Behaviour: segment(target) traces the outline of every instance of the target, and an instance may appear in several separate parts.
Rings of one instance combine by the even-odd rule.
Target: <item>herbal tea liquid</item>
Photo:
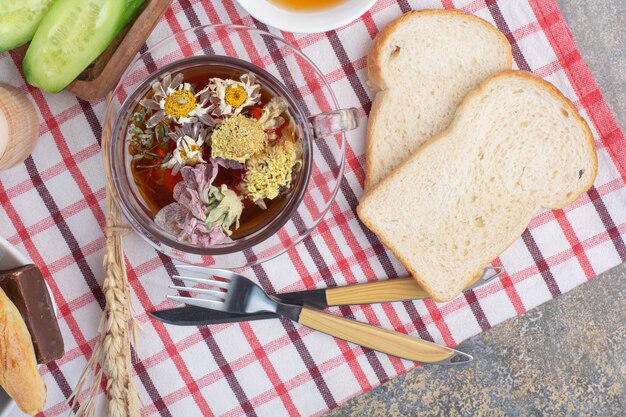
[[[165,170],[160,167],[161,160],[149,160],[139,159],[131,162],[131,168],[137,188],[143,198],[145,203],[155,215],[164,207],[174,202],[173,191],[174,187],[182,178],[179,174],[172,176],[170,170]],[[288,201],[291,194],[288,192],[274,199],[265,201],[267,207],[263,209],[249,199],[243,199],[244,208],[240,220],[240,227],[233,232],[232,238],[236,239],[255,232],[261,228],[280,213]],[[242,73],[228,68],[221,68],[213,66],[191,68],[182,71],[185,82],[194,85],[198,91],[206,86],[210,78],[239,78]],[[245,170],[237,169],[228,169],[221,167],[213,184],[219,186],[224,184],[231,189],[237,190],[245,175]],[[261,83],[261,98],[257,106],[252,107],[246,112],[251,114],[260,113],[262,107],[268,103],[276,94]],[[210,150],[207,150],[204,156],[207,161],[210,156]],[[170,122],[168,127],[173,128],[174,124]],[[169,142],[172,147],[175,143]]]
[[[271,2],[284,8],[293,10],[298,11],[312,11],[324,9],[336,6],[348,0],[270,0]]]

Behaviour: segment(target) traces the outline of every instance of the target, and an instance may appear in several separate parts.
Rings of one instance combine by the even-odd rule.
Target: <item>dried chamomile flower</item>
[[[162,79],[152,84],[153,97],[139,101],[141,105],[152,110],[156,111],[145,124],[150,128],[165,120],[181,124],[201,122],[208,126],[216,125],[213,119],[208,113],[214,108],[210,101],[210,91],[206,88],[195,94],[190,83],[183,83],[183,73],[178,73],[174,78],[169,74],[165,75]]]
[[[212,158],[220,158],[244,163],[255,154],[262,151],[265,147],[267,143],[267,135],[260,124],[254,119],[242,115],[238,115],[224,119],[217,127],[211,136]]]
[[[258,121],[260,123],[264,130],[268,130],[275,129],[279,127],[285,123],[285,119],[279,116],[286,111],[288,107],[287,101],[283,97],[277,96],[271,99],[263,108],[262,113]]]
[[[299,160],[296,145],[290,141],[284,141],[273,146],[269,146],[264,152],[256,155],[248,161],[247,166],[248,169],[244,179],[246,185],[247,193],[254,202],[266,198],[271,200],[275,198],[291,184],[293,171]]]
[[[187,165],[195,165],[199,163],[207,163],[203,158],[203,146],[207,138],[208,132],[198,123],[192,125],[188,124],[183,125],[182,128],[176,127],[174,132],[170,133],[169,137],[176,142],[176,147],[167,161],[162,164],[162,168],[172,169],[172,174],[176,175],[181,168]]]
[[[207,228],[211,229],[215,227],[220,226],[229,237],[233,233],[230,229],[234,223],[235,229],[239,228],[239,220],[243,209],[243,205],[239,196],[225,185],[223,183],[220,188],[213,186],[209,189],[207,205],[209,210],[206,221]]]
[[[255,76],[252,73],[242,74],[239,81],[228,79],[212,78],[208,86],[211,96],[211,100],[215,107],[212,113],[217,116],[239,115],[244,108],[258,103],[260,99],[260,92],[261,86],[257,84]]]

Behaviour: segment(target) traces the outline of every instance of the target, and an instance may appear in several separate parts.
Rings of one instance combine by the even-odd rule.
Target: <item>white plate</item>
[[[301,12],[288,10],[277,5],[267,0],[237,0],[240,5],[250,14],[258,20],[266,24],[287,32],[304,33],[316,33],[328,31],[345,25],[357,19],[374,5],[377,0],[346,0],[342,3],[336,6],[313,12]]]
[[[13,246],[7,241],[4,238],[0,237],[0,270],[6,270],[33,263],[28,258],[22,254]],[[2,388],[0,388],[0,417],[10,417],[12,413],[11,413],[15,408],[15,404]],[[58,311],[56,304],[49,288],[48,288],[55,312]]]

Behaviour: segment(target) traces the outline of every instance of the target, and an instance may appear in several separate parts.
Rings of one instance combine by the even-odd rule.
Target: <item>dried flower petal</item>
[[[224,232],[221,227],[215,227],[210,229],[202,222],[192,216],[188,216],[187,220],[178,236],[178,240],[190,243],[190,244],[205,248],[218,244],[230,241],[230,239]]]

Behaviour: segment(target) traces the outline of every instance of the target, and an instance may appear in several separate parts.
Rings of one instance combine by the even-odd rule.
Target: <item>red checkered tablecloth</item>
[[[599,158],[599,173],[594,187],[571,206],[562,210],[538,212],[523,235],[494,262],[505,266],[507,273],[490,284],[443,304],[421,301],[337,308],[333,312],[451,346],[576,287],[626,259],[626,141],[577,49],[554,0],[440,0],[401,1],[381,0],[362,18],[334,32],[300,36],[270,29],[299,47],[324,71],[342,106],[359,108],[362,127],[348,135],[346,172],[338,197],[327,216],[311,236],[288,253],[245,272],[270,291],[288,291],[347,284],[403,275],[407,271],[356,218],[355,207],[363,192],[365,128],[372,95],[366,85],[365,59],[372,37],[391,20],[411,9],[457,7],[494,23],[511,41],[516,67],[529,70],[557,85],[575,104],[593,129]],[[277,320],[196,328],[166,326],[147,317],[145,311],[168,306],[163,300],[174,269],[171,261],[153,250],[137,235],[125,238],[125,251],[134,309],[143,327],[136,345],[135,380],[143,405],[143,416],[315,416],[416,366],[417,364],[376,353],[285,321]],[[105,103],[80,101],[67,92],[52,96],[26,85],[20,72],[20,57],[15,53],[0,54],[0,80],[14,85],[31,97],[39,110],[40,138],[34,154],[18,167],[0,173],[0,232],[40,266],[57,302],[67,353],[61,360],[40,368],[49,389],[45,416],[67,415],[66,401],[93,348],[104,301],[101,293],[105,186],[99,143]],[[175,0],[148,41],[146,47],[175,32],[201,24],[229,22],[266,28],[230,1]]]

